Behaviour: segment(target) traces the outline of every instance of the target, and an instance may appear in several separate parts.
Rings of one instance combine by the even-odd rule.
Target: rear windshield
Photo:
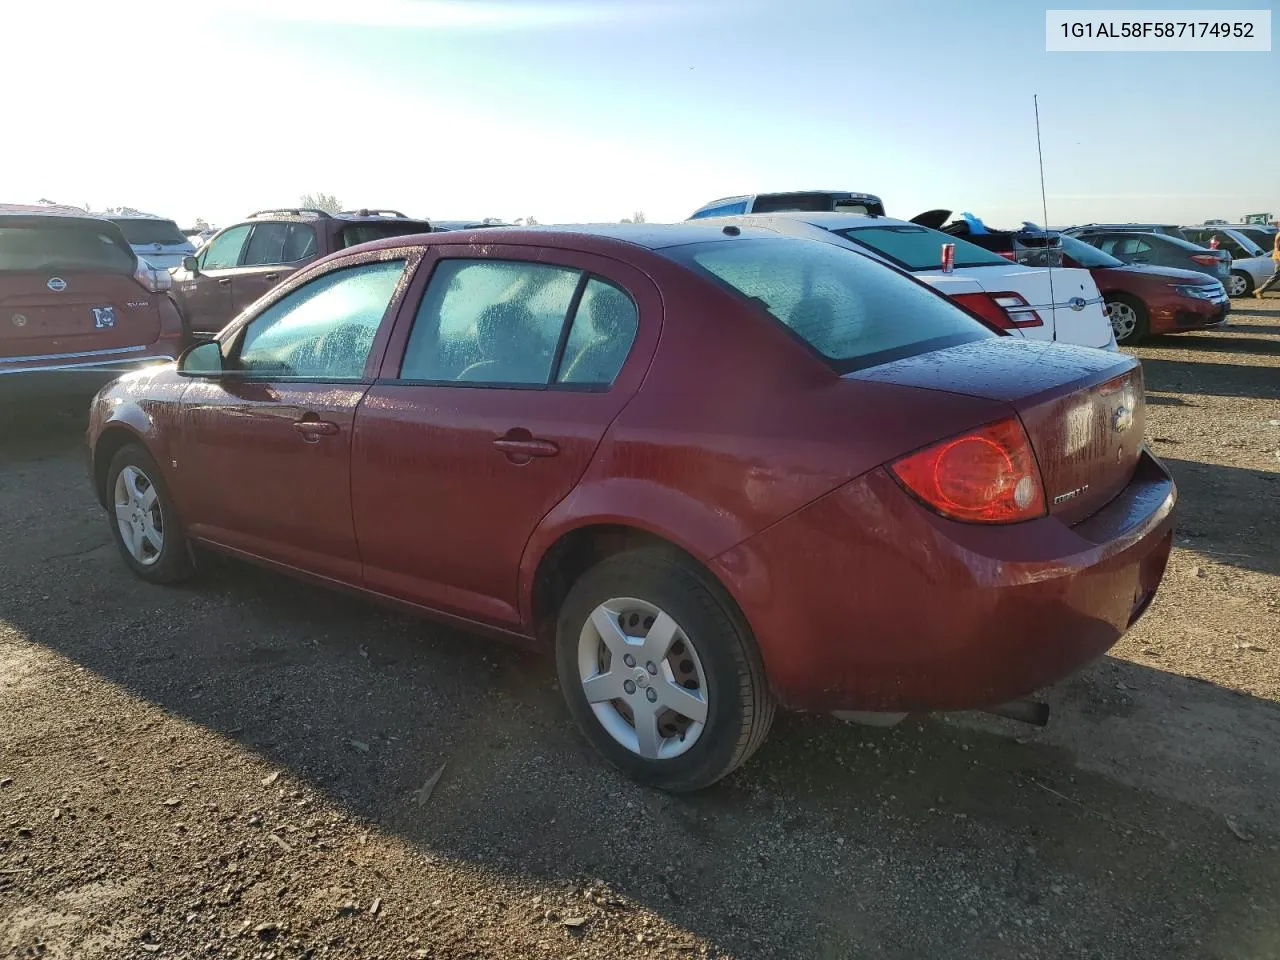
[[[1204,253],[1209,240],[1206,240],[1204,244],[1197,244],[1181,238],[1169,235],[1163,235],[1162,239],[1166,242],[1174,246],[1191,252],[1200,253]],[[1225,251],[1215,251],[1221,253],[1224,257],[1227,255]]]
[[[764,194],[757,196],[752,206],[752,213],[797,211],[804,212],[835,212],[851,213],[875,216],[883,216],[885,212],[882,203],[870,198],[853,197],[836,194],[818,192],[806,194]]]
[[[431,226],[427,222],[396,219],[352,224],[343,228],[342,245],[346,247],[390,237],[410,235],[431,232]]]
[[[661,252],[703,274],[763,308],[842,373],[997,335],[928,287],[865,256],[831,244],[791,238],[734,240],[684,245]]]
[[[184,245],[189,242],[173,221],[160,219],[126,218],[111,219],[119,226],[128,243],[133,245],[170,244]]]
[[[51,223],[47,225],[0,226],[0,271],[82,270],[132,274],[136,268],[136,257],[109,231],[97,229],[90,225],[66,223]]]
[[[888,226],[861,227],[835,231],[839,235],[876,252],[903,268],[913,271],[941,270],[941,250],[944,243],[955,243],[955,267],[1009,266],[1008,260],[966,240],[916,225]]]

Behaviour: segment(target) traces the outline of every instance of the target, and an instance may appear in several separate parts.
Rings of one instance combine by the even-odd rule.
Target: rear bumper
[[[0,359],[0,396],[30,398],[61,396],[91,395],[104,385],[122,374],[150,365],[174,360],[181,351],[183,338],[179,336],[166,336],[149,345],[115,349],[61,354],[52,354]]]
[[[906,495],[884,470],[875,470],[717,558],[712,567],[735,596],[754,629],[775,692],[788,706],[817,710],[921,711],[982,708],[1023,696],[1066,677],[1110,648],[1147,608],[1164,573],[1171,545],[1176,488],[1161,464],[1145,453],[1133,480],[1108,506],[1075,527],[1050,517],[1002,528],[952,522],[929,512]]]

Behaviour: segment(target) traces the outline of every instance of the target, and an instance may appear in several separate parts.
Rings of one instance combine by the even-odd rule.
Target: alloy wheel
[[[113,493],[114,513],[123,544],[134,560],[145,566],[151,566],[158,561],[164,546],[164,520],[155,486],[142,470],[130,465],[123,468],[117,476]]]
[[[578,667],[584,695],[601,726],[615,741],[638,756],[649,760],[670,759],[687,752],[702,735],[708,716],[708,689],[706,673],[690,638],[675,620],[657,606],[636,598],[614,598],[597,606],[582,627],[578,647]]]
[[[1245,295],[1248,291],[1249,283],[1244,275],[1237,273],[1231,273],[1227,281],[1227,291],[1230,297],[1240,297]]]
[[[1129,304],[1119,301],[1111,301],[1107,306],[1107,310],[1117,342],[1124,342],[1133,336],[1138,327],[1138,316],[1136,310]]]

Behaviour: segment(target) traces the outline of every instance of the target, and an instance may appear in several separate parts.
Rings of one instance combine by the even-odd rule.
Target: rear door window
[[[6,226],[0,223],[0,271],[43,271],[47,270],[70,271],[77,270],[131,274],[136,268],[136,257],[110,230],[103,230],[88,224],[52,222],[48,224]]]
[[[789,238],[723,241],[679,246],[661,252],[701,273],[763,309],[826,360],[840,373],[998,335],[927,287],[867,257],[833,245]]]
[[[295,263],[316,256],[318,247],[316,234],[314,228],[308,224],[302,223],[290,223],[283,251],[283,263]]]
[[[254,266],[280,264],[284,262],[284,246],[289,233],[290,224],[286,222],[267,222],[254,225],[242,262],[243,266]]]
[[[639,320],[636,305],[629,295],[611,283],[592,277],[587,283],[575,312],[556,383],[602,387],[611,385],[620,371],[636,336]]]
[[[411,380],[534,386],[545,386],[550,382],[564,326],[581,279],[581,270],[519,261],[452,259],[441,261],[435,269],[415,319],[402,363],[401,378]]]

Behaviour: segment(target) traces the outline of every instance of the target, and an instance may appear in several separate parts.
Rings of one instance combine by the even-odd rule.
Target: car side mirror
[[[190,376],[200,376],[204,377],[220,375],[224,370],[221,346],[217,341],[204,341],[191,345],[179,356],[177,366],[179,374]]]
[[[197,257],[193,255],[186,255],[182,261],[182,265],[185,270],[193,274],[199,273],[199,262]]]

